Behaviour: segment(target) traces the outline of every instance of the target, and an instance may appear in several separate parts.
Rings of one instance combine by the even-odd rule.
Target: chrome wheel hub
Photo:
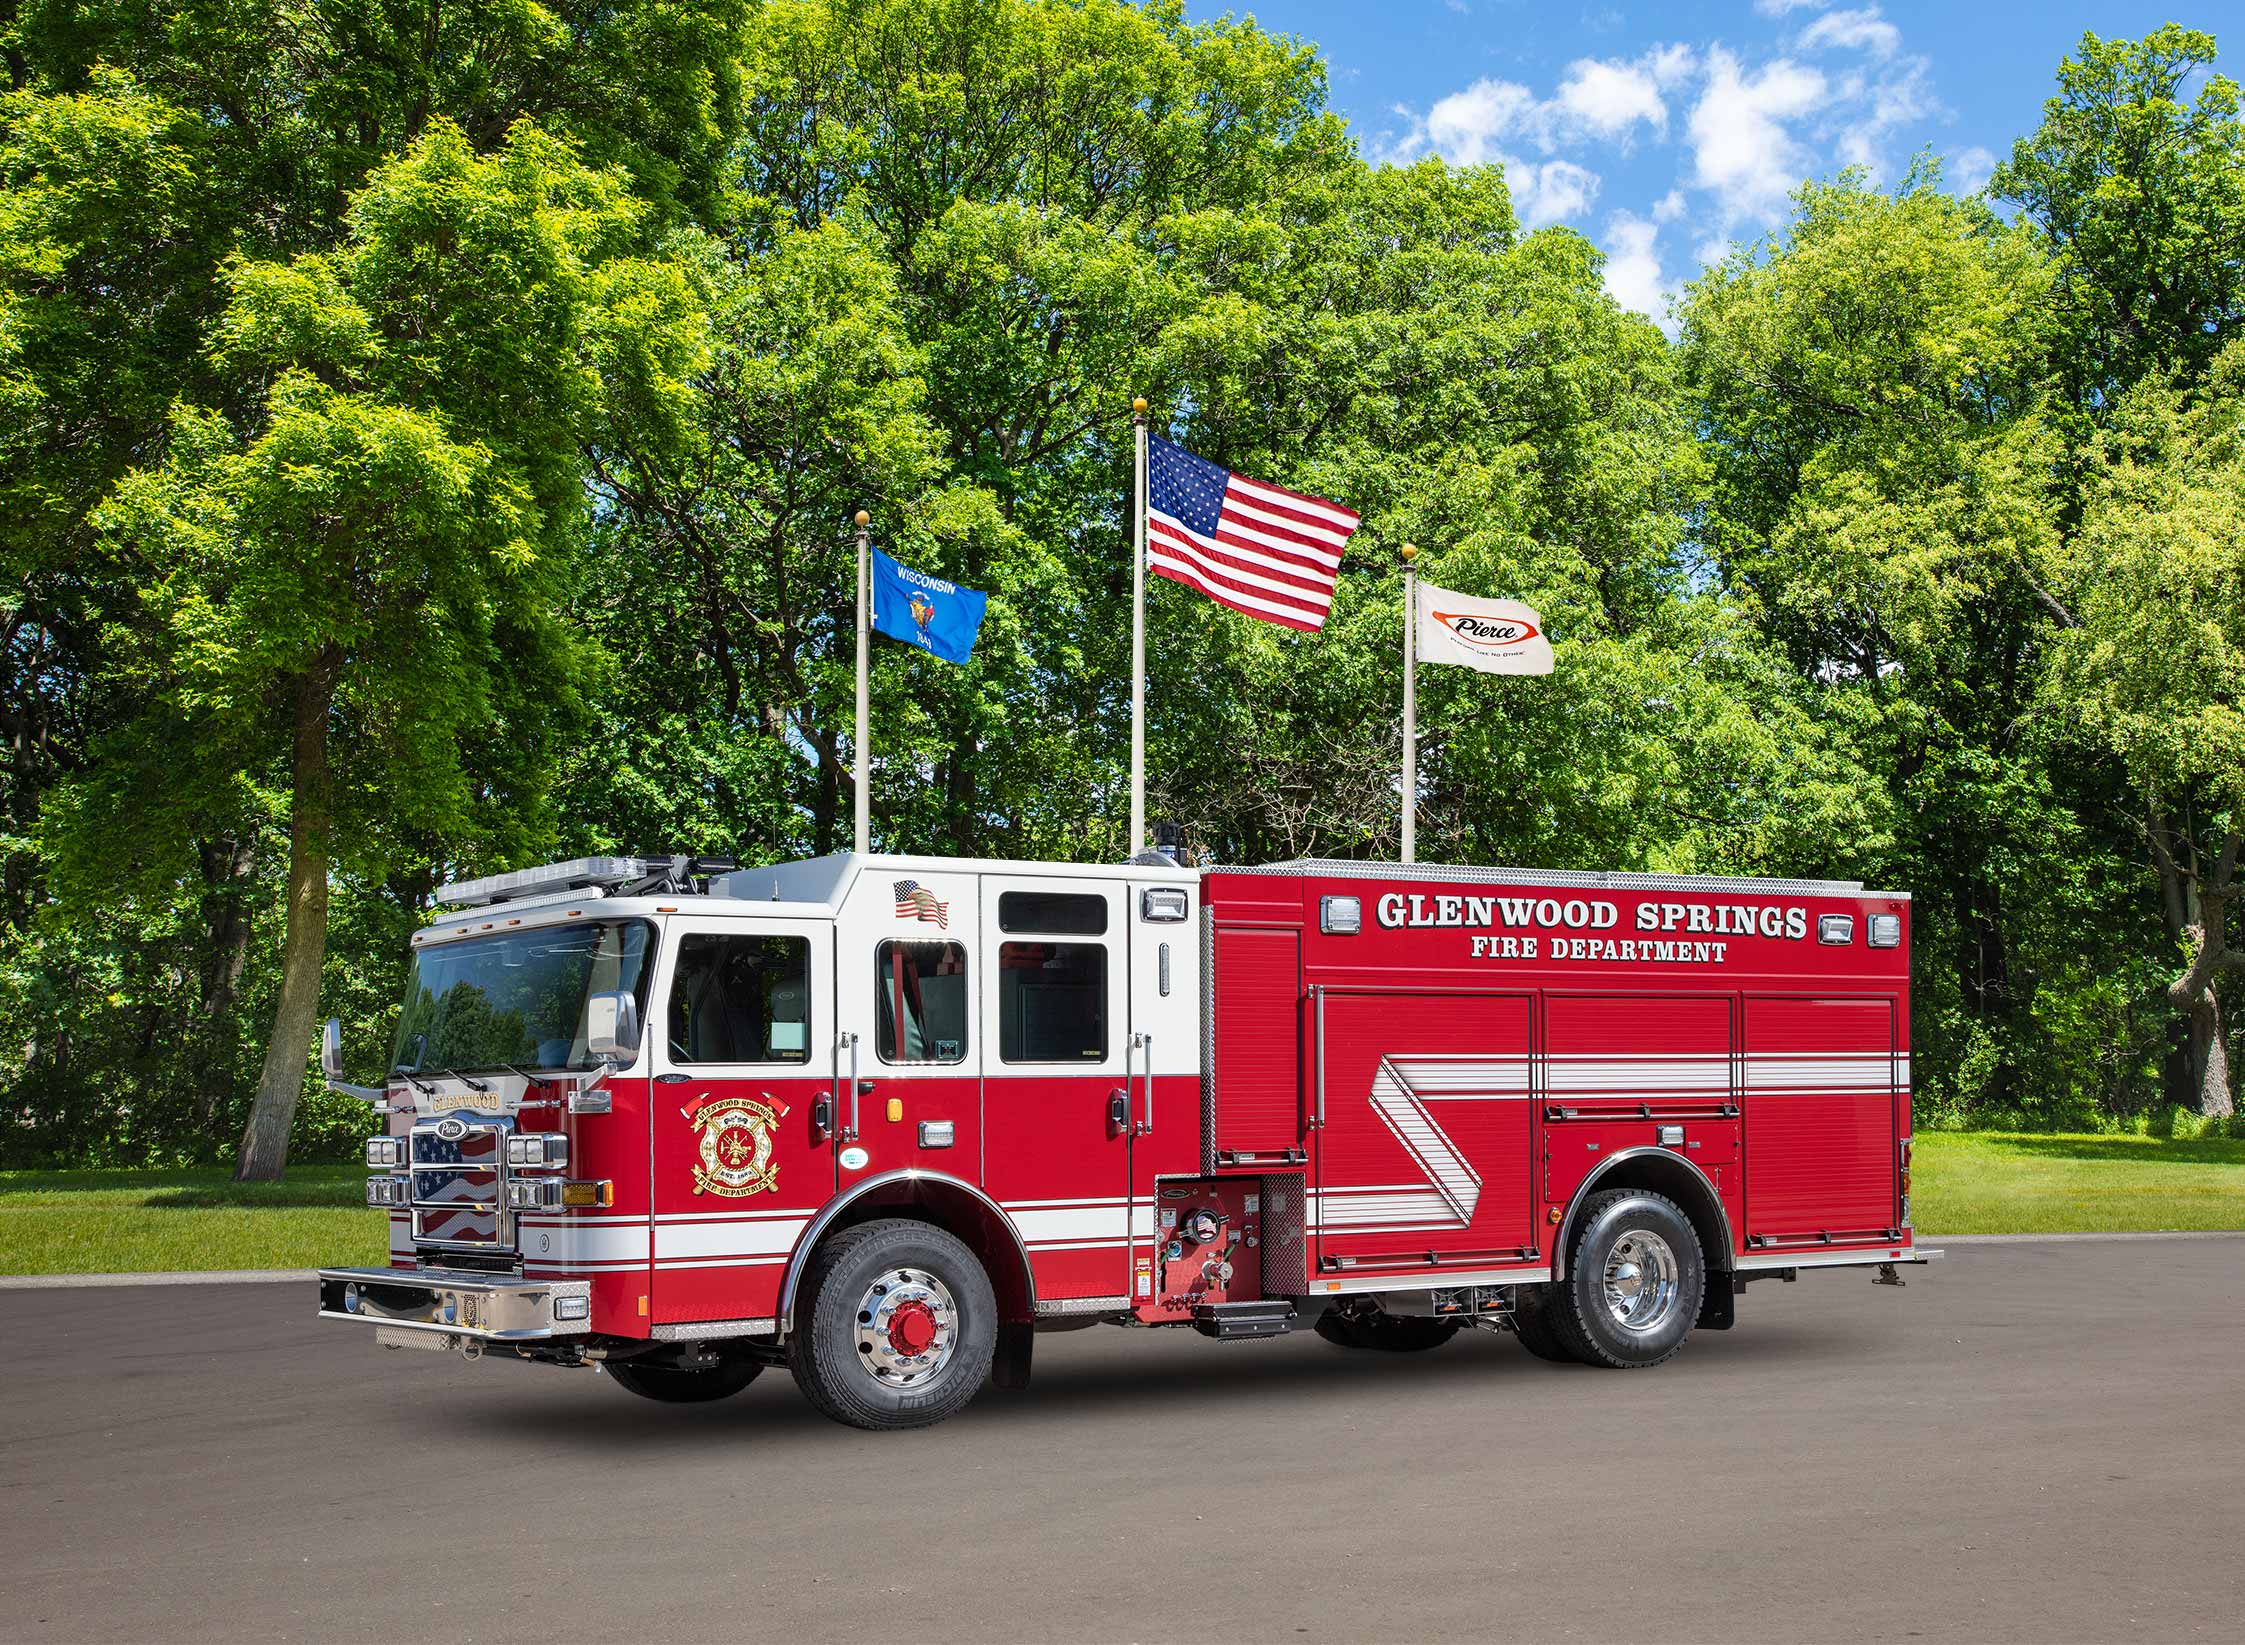
[[[946,1367],[957,1343],[958,1319],[954,1297],[940,1279],[928,1271],[902,1268],[883,1271],[866,1290],[855,1316],[859,1360],[869,1376],[889,1387],[918,1387],[931,1381]]]
[[[1609,1313],[1620,1328],[1634,1334],[1651,1333],[1667,1323],[1678,1303],[1680,1267],[1673,1249],[1661,1236],[1639,1228],[1622,1232],[1610,1251],[1604,1268],[1603,1297]]]

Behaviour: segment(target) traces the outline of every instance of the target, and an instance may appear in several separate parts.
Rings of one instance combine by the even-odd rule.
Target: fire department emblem
[[[767,1096],[761,1100],[742,1097],[724,1099],[687,1111],[691,1126],[699,1134],[699,1158],[693,1170],[693,1192],[740,1198],[777,1188],[778,1167],[772,1160],[774,1130],[787,1105]]]

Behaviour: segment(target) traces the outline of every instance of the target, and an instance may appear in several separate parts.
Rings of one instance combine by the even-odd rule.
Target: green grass
[[[71,1273],[310,1267],[385,1261],[385,1221],[362,1205],[364,1170],[348,1164],[293,1167],[283,1184],[236,1185],[223,1170],[0,1172],[0,1274]],[[2142,1136],[1921,1132],[1915,1145],[1915,1222],[1926,1238],[1969,1233],[2245,1229],[2245,1139],[2166,1140]]]
[[[0,1172],[0,1275],[309,1267],[386,1262],[385,1218],[363,1205],[365,1170],[348,1164],[293,1166],[284,1183],[234,1185],[225,1170],[111,1170]]]
[[[2070,1232],[2245,1229],[2245,1139],[2176,1140],[2126,1135],[1919,1132],[1915,1138],[1913,1220],[1922,1237],[1975,1233]]]

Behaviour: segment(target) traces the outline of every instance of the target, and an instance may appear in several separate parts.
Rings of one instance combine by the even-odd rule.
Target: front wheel
[[[1548,1288],[1544,1314],[1561,1343],[1584,1363],[1618,1369],[1648,1368],[1672,1357],[1689,1337],[1701,1306],[1706,1282],[1705,1260],[1690,1221],[1673,1201],[1646,1190],[1622,1189],[1596,1195],[1587,1202],[1571,1249],[1566,1282]]]
[[[996,1304],[987,1276],[970,1250],[952,1235],[927,1223],[894,1218],[850,1228],[828,1242],[813,1259],[789,1359],[798,1384],[814,1407],[838,1422],[866,1429],[889,1430],[932,1425],[958,1412],[974,1397],[988,1377],[997,1341]]]
[[[618,1386],[638,1396],[663,1403],[703,1403],[725,1398],[742,1391],[763,1369],[759,1362],[743,1357],[722,1359],[713,1367],[694,1369],[620,1361],[606,1365],[607,1374]]]

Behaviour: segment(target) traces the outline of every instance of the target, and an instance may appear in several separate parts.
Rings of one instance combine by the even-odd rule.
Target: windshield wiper
[[[490,1088],[489,1084],[459,1070],[447,1067],[437,1070],[447,1076],[461,1080],[471,1089],[479,1093],[489,1092]]]
[[[401,1076],[419,1092],[425,1095],[434,1095],[435,1086],[418,1078],[411,1066],[400,1064],[391,1069],[392,1074]]]

